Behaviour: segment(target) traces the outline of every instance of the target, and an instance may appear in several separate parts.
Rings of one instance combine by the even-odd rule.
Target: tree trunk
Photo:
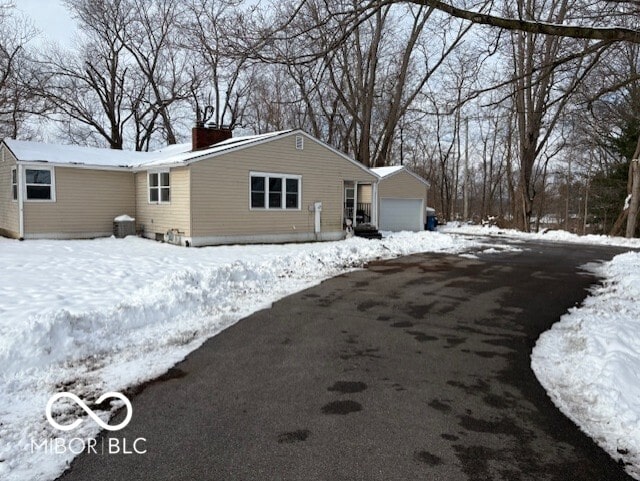
[[[640,137],[632,160],[630,163],[630,174],[631,184],[630,193],[631,197],[628,212],[625,237],[630,238],[635,236],[640,208]]]

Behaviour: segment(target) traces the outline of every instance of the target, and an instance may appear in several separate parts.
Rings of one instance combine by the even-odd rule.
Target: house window
[[[26,169],[25,172],[26,200],[47,201],[54,201],[54,194],[53,169]],[[17,190],[16,192],[16,199],[17,197]]]
[[[18,194],[17,173],[17,169],[13,168],[11,171],[11,177],[12,195],[12,199],[17,202]]]
[[[163,172],[154,172],[148,174],[149,198],[150,203],[170,203],[170,174],[168,170]]]
[[[251,173],[250,182],[250,203],[251,209],[266,209],[275,210],[300,209],[300,191],[301,177],[293,175]]]
[[[286,181],[286,192],[285,207],[288,209],[297,209],[299,204],[299,179],[295,179],[288,178]]]
[[[251,208],[265,208],[266,178],[261,176],[251,176]]]

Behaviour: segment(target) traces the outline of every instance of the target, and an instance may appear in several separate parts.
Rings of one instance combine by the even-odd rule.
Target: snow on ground
[[[378,242],[355,238],[340,242],[261,246],[230,246],[188,249],[136,238],[81,241],[13,241],[0,238],[0,463],[0,479],[10,481],[51,480],[60,474],[75,455],[50,454],[30,445],[54,438],[91,438],[98,434],[97,424],[87,421],[68,435],[52,428],[45,419],[44,407],[50,396],[59,391],[71,391],[90,403],[107,391],[120,391],[160,375],[210,337],[248,315],[285,296],[362,265],[370,260],[422,252],[450,252],[477,259],[477,254],[495,254],[519,248],[470,240],[466,235],[491,236],[513,240],[537,240],[640,247],[640,241],[600,236],[578,236],[560,231],[550,231],[545,234],[525,234],[501,229],[452,224],[439,228],[440,233],[395,233]],[[623,457],[631,474],[640,480],[640,253],[628,253],[596,268],[605,281],[580,308],[575,308],[540,338],[531,358],[534,371],[556,404],[615,458]],[[77,419],[77,407],[61,400],[55,406],[54,416],[62,425]],[[111,413],[102,411],[100,416],[106,421]]]
[[[457,253],[479,246],[474,241],[438,233],[396,233],[378,242],[355,238],[339,242],[259,246],[230,246],[189,249],[136,238],[81,241],[14,241],[0,238],[0,441],[0,477],[3,481],[50,480],[58,476],[74,456],[70,453],[52,454],[33,446],[53,438],[92,438],[99,432],[96,423],[86,422],[68,434],[52,429],[45,417],[45,405],[52,394],[62,391],[72,392],[89,403],[108,391],[119,391],[161,375],[210,337],[250,314],[285,296],[316,284],[325,279],[361,266],[368,261],[420,252],[442,252]],[[68,424],[78,417],[77,405],[59,400],[54,407],[54,417],[60,424]],[[102,411],[100,416],[106,421],[111,413]]]
[[[532,369],[556,405],[615,459],[622,459],[626,465],[627,473],[640,480],[640,253],[630,252],[615,257],[611,262],[595,268],[596,272],[604,278],[604,284],[594,290],[581,307],[573,309],[548,331],[542,334],[532,354]]]
[[[615,237],[603,235],[578,235],[562,230],[547,230],[536,233],[527,233],[512,229],[501,229],[496,226],[484,226],[468,224],[456,222],[450,222],[445,225],[438,226],[438,231],[442,233],[459,234],[475,236],[485,236],[533,241],[537,240],[554,242],[599,245],[604,245],[636,248],[640,248],[640,238],[630,239],[620,237]]]

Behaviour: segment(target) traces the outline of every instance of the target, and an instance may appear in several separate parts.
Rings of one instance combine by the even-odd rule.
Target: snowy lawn
[[[0,441],[0,478],[4,481],[50,480],[58,476],[72,459],[72,454],[50,454],[41,449],[32,449],[32,444],[55,438],[92,438],[99,432],[96,423],[86,422],[68,434],[52,429],[45,417],[45,405],[52,394],[68,390],[89,403],[108,391],[121,391],[162,374],[209,338],[246,316],[285,296],[316,284],[325,279],[364,265],[367,261],[421,252],[441,252],[458,253],[476,246],[475,242],[446,234],[422,232],[394,234],[378,242],[355,238],[340,242],[258,246],[232,246],[189,249],[136,238],[81,241],[14,241],[0,238]],[[54,417],[63,425],[77,418],[77,405],[60,401],[55,404]],[[111,412],[102,412],[101,417],[106,420]]]
[[[573,309],[540,338],[532,354],[532,369],[559,409],[577,424],[615,459],[622,459],[626,465],[627,473],[640,480],[640,253],[631,252],[617,256],[610,262],[594,269],[604,280],[604,286],[596,287],[581,307]]]
[[[635,248],[640,248],[640,239],[628,239],[621,237],[614,237],[603,235],[586,235],[582,236],[561,230],[547,230],[536,233],[527,233],[512,229],[501,229],[495,226],[484,226],[468,224],[456,222],[450,222],[445,225],[438,226],[439,233],[461,234],[475,236],[485,236],[510,239],[517,239],[527,241],[537,240],[562,243],[568,243],[615,246]]]

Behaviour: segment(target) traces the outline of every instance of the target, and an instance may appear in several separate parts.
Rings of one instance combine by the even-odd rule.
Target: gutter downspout
[[[19,239],[24,240],[24,181],[23,183],[24,175],[24,166],[17,162],[17,173],[18,195],[19,222]]]
[[[354,203],[352,217],[352,226],[355,228],[357,224],[356,220],[357,214],[357,210],[358,194],[357,196],[358,190],[358,183],[359,182],[355,181],[353,182],[354,188]]]
[[[378,191],[378,181],[374,182],[376,183],[372,183],[372,222],[378,229],[379,227],[378,210],[379,206]]]

